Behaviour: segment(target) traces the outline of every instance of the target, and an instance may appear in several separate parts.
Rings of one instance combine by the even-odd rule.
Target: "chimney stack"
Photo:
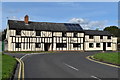
[[[24,18],[25,25],[26,24],[28,24],[29,18],[29,16],[27,14]]]

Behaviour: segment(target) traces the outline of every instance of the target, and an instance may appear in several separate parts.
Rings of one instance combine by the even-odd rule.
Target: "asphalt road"
[[[118,68],[116,68],[109,66],[97,63],[90,61],[85,58],[86,57],[90,55],[92,55],[98,52],[56,52],[58,53],[41,54],[32,55],[28,55],[22,59],[24,61],[25,67],[25,78],[90,78],[94,80],[99,80],[103,78],[118,78]],[[20,55],[22,54],[14,55],[12,53],[12,57],[13,56],[20,58],[20,57],[26,55],[24,54]]]

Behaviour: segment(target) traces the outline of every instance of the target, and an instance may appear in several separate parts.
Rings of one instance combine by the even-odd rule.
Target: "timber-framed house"
[[[24,18],[24,21],[12,20],[8,20],[8,25],[6,39],[8,42],[7,46],[8,46],[7,50],[10,51],[81,51],[98,50],[117,50],[117,38],[112,35],[108,32],[103,31],[99,32],[101,31],[96,32],[97,34],[93,33],[96,31],[89,31],[83,30],[81,26],[79,24],[67,23],[59,23],[41,22],[35,22],[29,21],[29,17],[27,14]],[[106,38],[107,37],[109,38]],[[105,46],[107,47],[104,47]]]

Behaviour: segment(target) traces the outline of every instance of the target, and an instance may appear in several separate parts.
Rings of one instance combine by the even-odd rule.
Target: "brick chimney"
[[[26,24],[28,24],[29,18],[29,16],[27,14],[24,18],[25,25]]]

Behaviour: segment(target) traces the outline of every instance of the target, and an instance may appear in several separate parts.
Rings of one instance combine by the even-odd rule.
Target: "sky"
[[[6,28],[8,19],[13,20],[24,20],[24,16],[27,15],[29,16],[30,20],[30,21],[45,22],[65,23],[77,23],[81,25],[83,29],[100,29],[100,30],[104,29],[104,27],[116,25],[117,27],[118,23],[118,2],[2,2],[2,30]]]

